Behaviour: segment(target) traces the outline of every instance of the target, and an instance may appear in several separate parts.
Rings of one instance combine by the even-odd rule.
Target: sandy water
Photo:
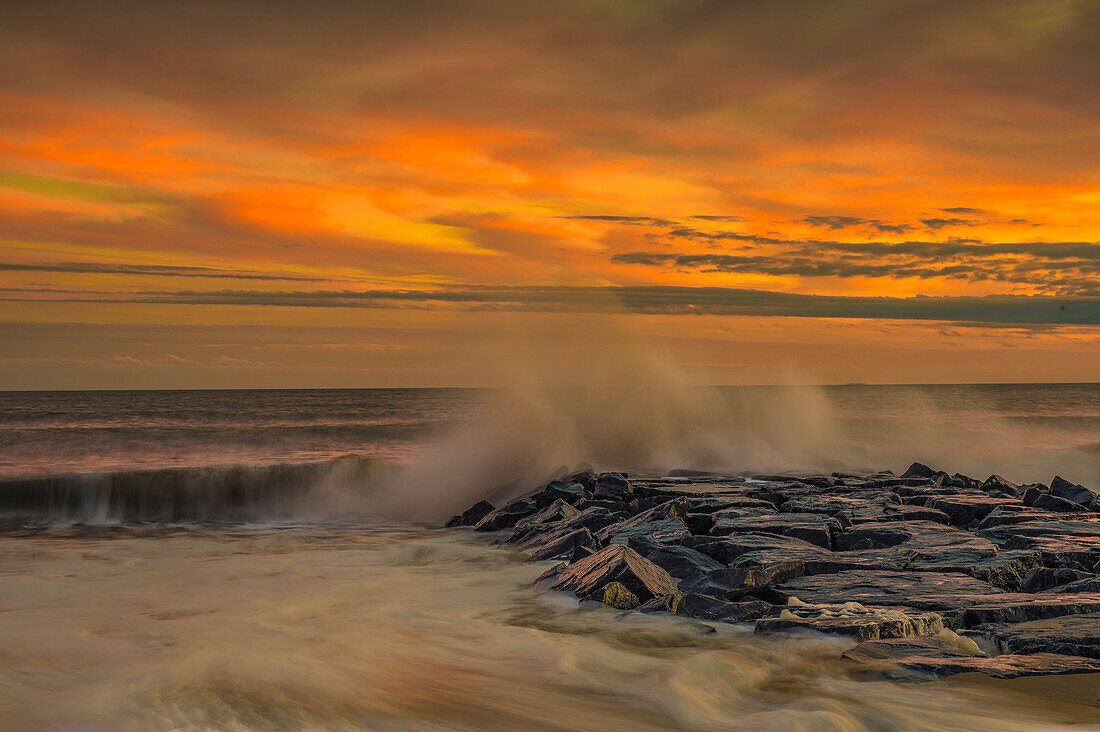
[[[855,679],[838,656],[851,643],[824,637],[759,638],[748,628],[716,624],[716,634],[691,621],[579,608],[572,598],[531,588],[531,580],[546,568],[469,532],[393,526],[285,525],[179,529],[166,528],[58,529],[0,540],[0,728],[21,730],[316,729],[953,729],[1033,730],[1100,721],[1100,679],[1090,676],[995,682],[961,677],[918,685]]]

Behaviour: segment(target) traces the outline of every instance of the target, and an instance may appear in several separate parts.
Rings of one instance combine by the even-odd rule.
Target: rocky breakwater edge
[[[914,463],[904,474],[722,475],[674,470],[668,476],[650,477],[579,470],[498,508],[483,500],[446,524],[502,534],[499,541],[528,554],[531,561],[556,561],[535,583],[545,588],[574,594],[584,605],[609,607],[618,611],[676,615],[700,622],[754,623],[757,635],[809,631],[850,637],[856,644],[842,655],[859,675],[918,681],[974,671],[1001,678],[1100,671],[1100,493],[1057,477],[1049,484],[1016,485],[995,474],[983,481]]]

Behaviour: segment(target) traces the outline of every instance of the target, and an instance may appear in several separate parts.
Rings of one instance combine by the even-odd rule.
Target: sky
[[[599,325],[649,342],[699,383],[1100,381],[1100,0],[766,2],[633,0],[406,2],[70,2],[9,0],[0,7],[0,389],[109,388],[456,386],[493,384],[515,338],[536,338],[583,359],[592,340],[572,342],[569,334]]]

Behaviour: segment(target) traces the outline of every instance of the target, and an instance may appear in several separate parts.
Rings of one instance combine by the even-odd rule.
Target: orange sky
[[[823,382],[1099,380],[1100,365],[1100,100],[1095,81],[1100,4],[1089,1],[731,3],[691,1],[331,3],[258,2],[176,3],[17,2],[0,10],[0,388],[449,385],[492,383],[485,361],[504,333],[601,314],[674,355],[700,382],[759,383],[791,378]]]

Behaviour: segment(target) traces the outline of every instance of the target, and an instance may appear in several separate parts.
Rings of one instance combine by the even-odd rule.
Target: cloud
[[[420,290],[213,291],[161,291],[97,300],[93,297],[59,298],[57,302],[115,302],[202,305],[326,308],[391,308],[418,305],[429,307],[460,307],[510,311],[736,315],[831,318],[928,320],[995,324],[1100,325],[1100,296],[1080,297],[1019,296],[953,297],[914,297],[906,298],[809,295],[734,288],[656,286],[568,287],[546,286],[485,287]]]
[[[91,262],[68,262],[66,263],[0,263],[0,271],[52,272],[61,273],[129,275],[168,277],[185,277],[244,280],[320,282],[333,281],[330,277],[321,278],[298,275],[229,270],[202,266],[144,265],[95,263]]]

